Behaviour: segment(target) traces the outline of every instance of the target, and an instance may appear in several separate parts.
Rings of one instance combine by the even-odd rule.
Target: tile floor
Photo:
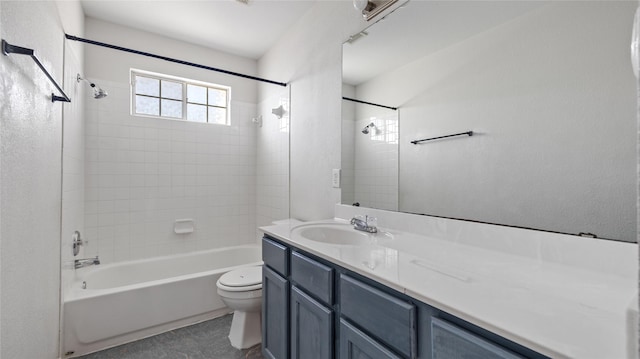
[[[231,346],[227,337],[231,323],[232,315],[227,315],[222,317],[164,333],[151,337],[98,352],[79,357],[79,359],[263,359],[260,344],[245,350],[237,350]]]

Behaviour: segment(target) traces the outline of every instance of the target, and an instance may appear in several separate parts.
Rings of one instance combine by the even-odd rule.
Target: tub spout
[[[74,262],[74,268],[77,269],[93,265],[99,265],[100,261],[98,256],[91,258],[80,259],[76,259]]]

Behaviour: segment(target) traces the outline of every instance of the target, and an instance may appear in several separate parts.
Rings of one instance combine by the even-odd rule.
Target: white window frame
[[[197,123],[203,123],[215,125],[230,125],[231,104],[231,87],[223,85],[211,83],[190,79],[132,68],[130,71],[130,112],[132,116],[146,117],[169,120],[173,120]],[[145,114],[136,112],[136,76],[140,76],[154,79],[180,83],[182,86],[182,118],[175,117]],[[207,122],[191,121],[187,120],[187,106],[188,102],[187,91],[187,85],[193,85],[207,88],[207,97],[208,97],[208,88],[226,91],[226,105],[225,103],[226,114],[225,123],[212,123],[208,122],[208,107],[214,107],[223,108],[220,106],[215,106],[209,105],[207,98],[207,104],[203,104],[207,110]],[[161,91],[159,96],[147,96],[162,100]],[[169,99],[177,101],[176,99]]]

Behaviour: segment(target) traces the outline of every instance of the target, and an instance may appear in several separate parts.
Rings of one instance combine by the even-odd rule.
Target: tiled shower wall
[[[85,237],[89,242],[85,250],[85,255],[99,255],[102,262],[106,263],[255,242],[256,210],[256,127],[251,120],[257,109],[256,104],[231,101],[231,126],[195,123],[135,116],[129,114],[129,85],[98,79],[90,79],[107,90],[110,96],[101,100],[87,99],[87,118],[85,137]],[[174,220],[189,218],[195,221],[195,232],[188,234],[174,234]]]
[[[353,202],[358,202],[361,206],[389,210],[398,210],[398,115],[395,111],[387,110],[381,110],[375,115],[359,116],[359,120],[350,122],[356,127],[352,130],[354,146],[353,161]],[[362,133],[363,128],[373,122],[375,127],[366,134]],[[343,200],[343,203],[350,204]]]

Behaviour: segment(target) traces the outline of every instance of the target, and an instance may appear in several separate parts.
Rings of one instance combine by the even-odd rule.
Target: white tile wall
[[[109,97],[99,100],[90,100],[87,104],[87,123],[85,133],[85,214],[86,236],[90,241],[86,255],[99,255],[103,263],[107,263],[253,242],[256,223],[256,127],[250,122],[256,111],[256,104],[231,101],[231,126],[192,123],[129,115],[129,85],[98,79],[91,79],[109,92]],[[195,233],[178,235],[173,232],[174,220],[192,218],[195,222]]]
[[[386,113],[382,112],[378,115],[365,117],[353,122],[355,127],[354,132],[355,151],[354,156],[354,202],[359,202],[361,206],[389,210],[398,210],[398,113]],[[362,129],[373,121],[375,128],[370,130],[369,134],[362,134]]]

